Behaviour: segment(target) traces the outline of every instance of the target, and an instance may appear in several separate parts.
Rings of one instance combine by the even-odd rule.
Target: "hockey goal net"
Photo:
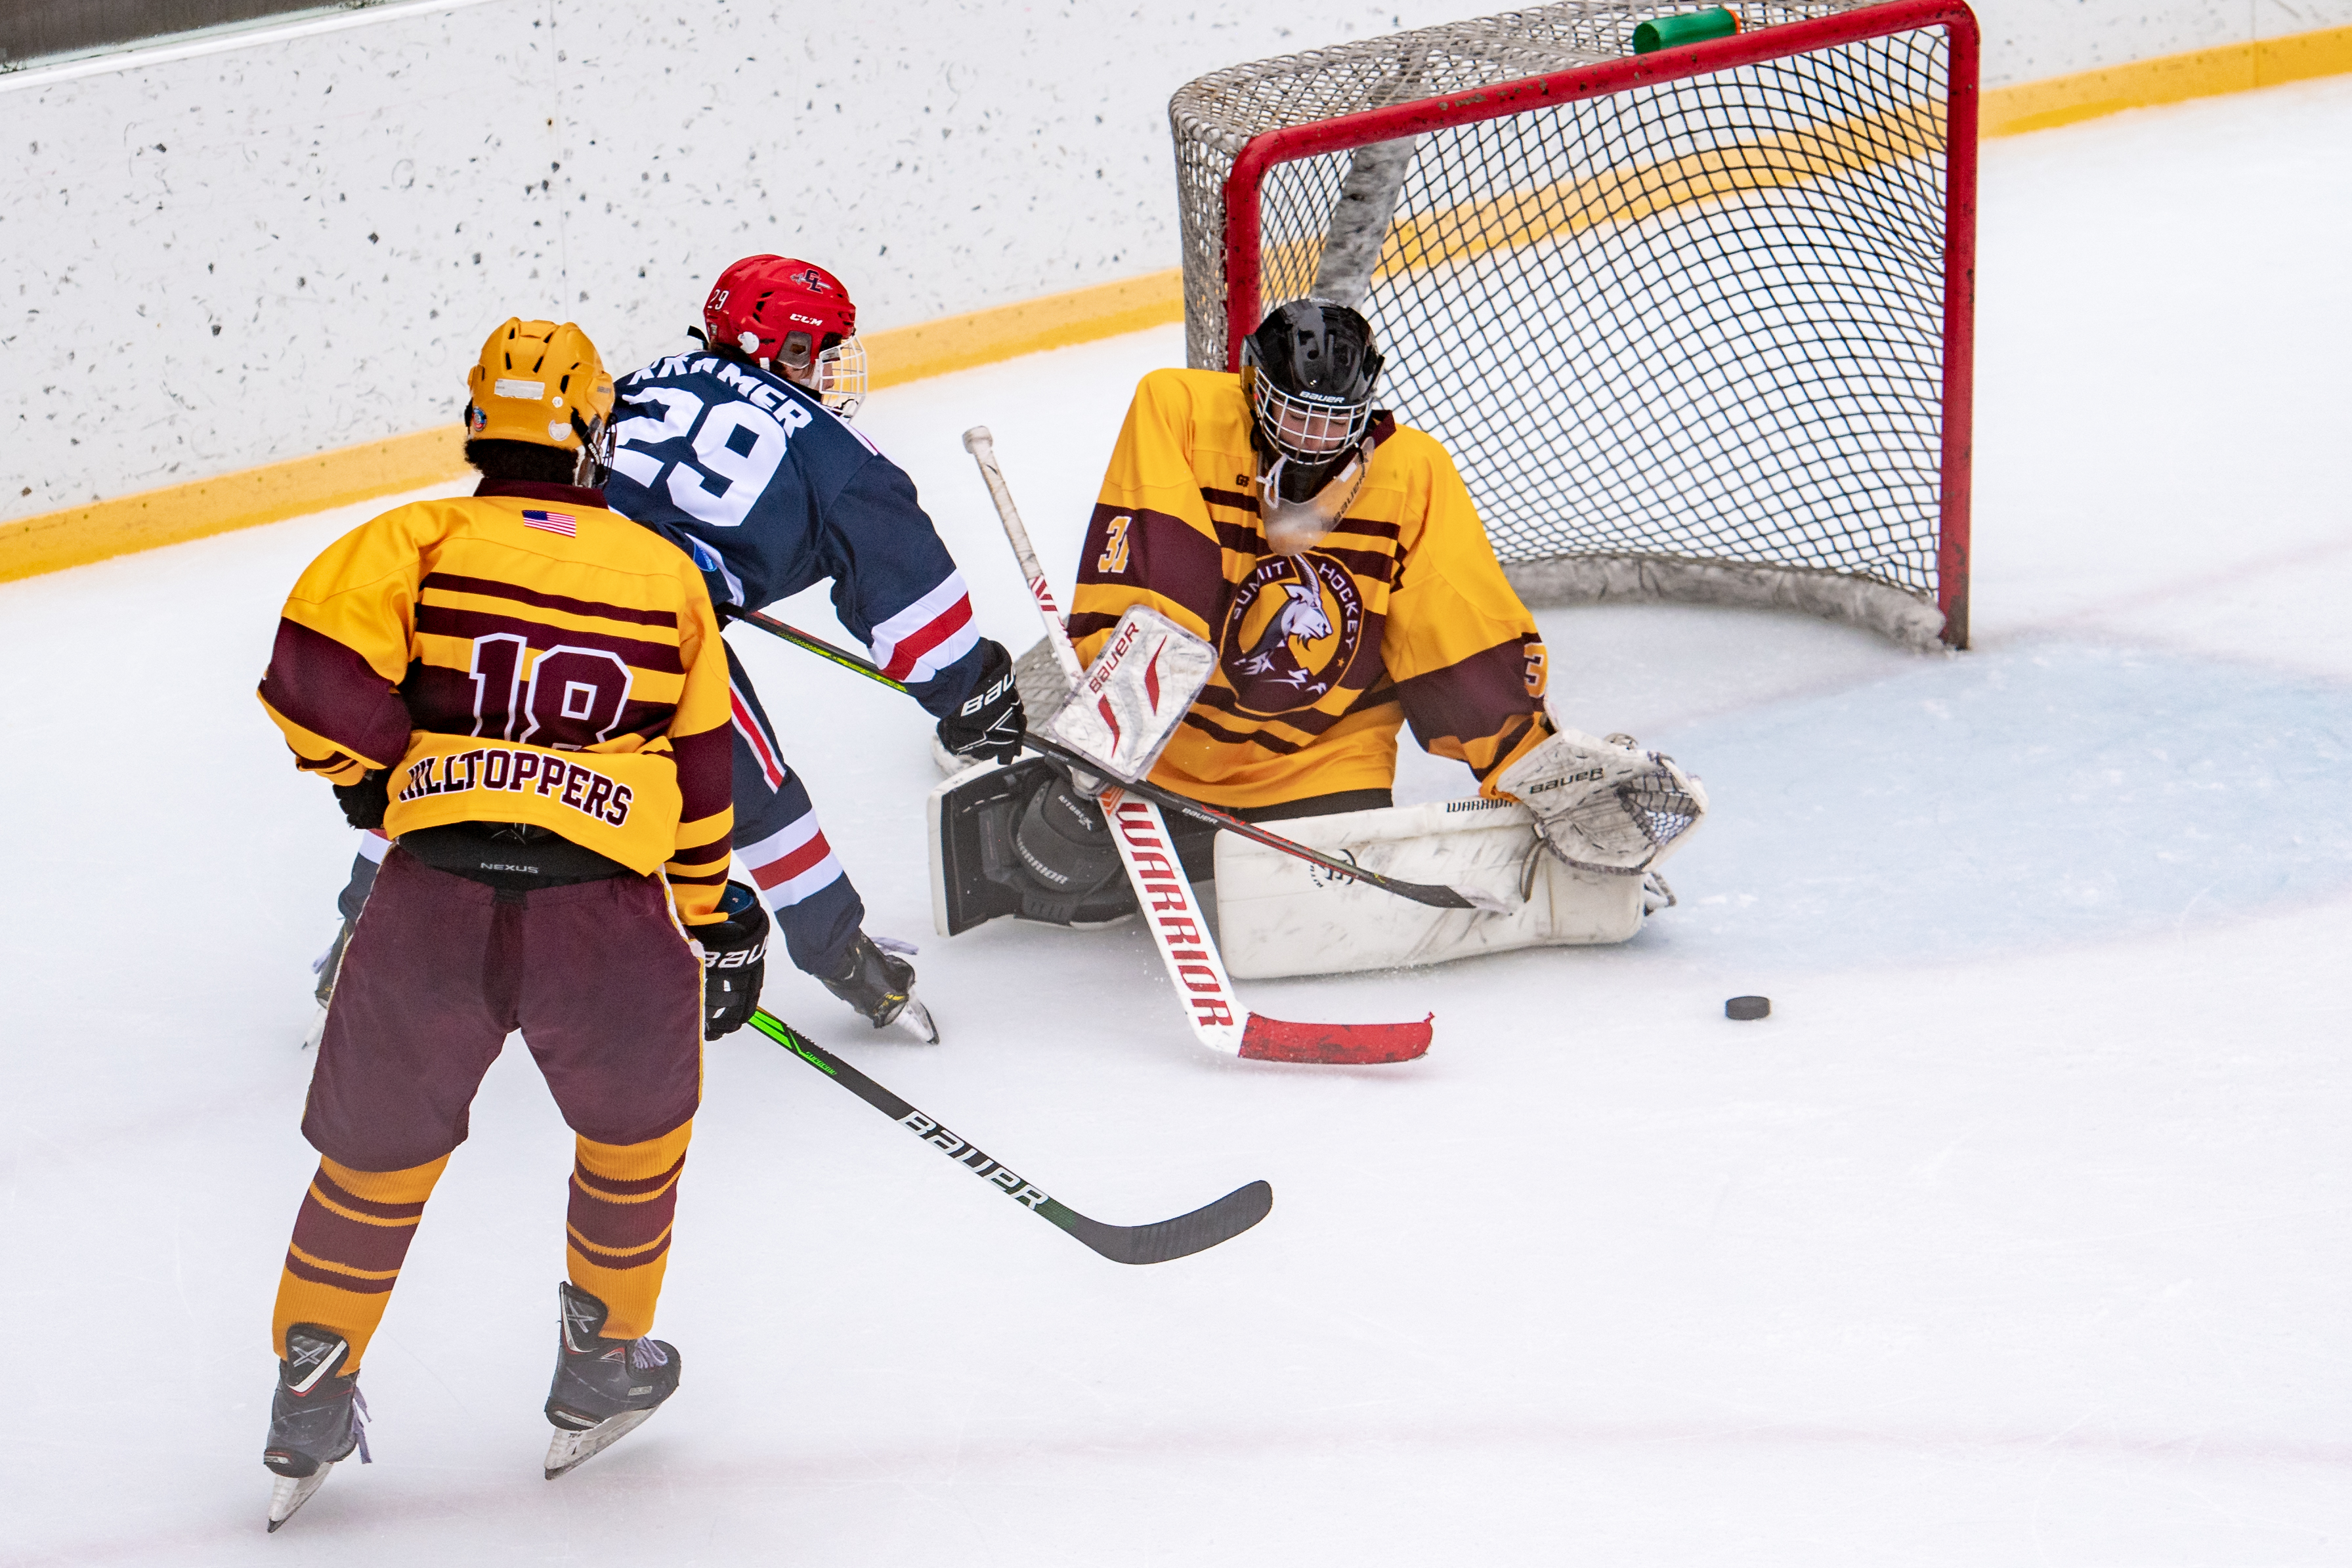
[[[1636,53],[1637,27],[1691,9],[1571,1],[1234,67],[1192,81],[1171,103],[1181,196],[1189,361],[1197,368],[1237,369],[1242,339],[1273,303],[1309,294],[1360,304],[1388,355],[1379,401],[1453,452],[1507,571],[1531,604],[1664,598],[1791,607],[1856,622],[1913,644],[1966,646],[1977,26],[1960,0],[1741,5],[1736,34]]]

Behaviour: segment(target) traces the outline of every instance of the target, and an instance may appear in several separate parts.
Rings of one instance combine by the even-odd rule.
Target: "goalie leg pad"
[[[1474,799],[1298,820],[1283,824],[1287,836],[1389,875],[1489,891],[1515,905],[1509,915],[1433,908],[1401,898],[1230,833],[1218,834],[1215,852],[1218,929],[1229,973],[1236,978],[1267,978],[1417,966],[1538,946],[1606,945],[1626,941],[1640,930],[1645,913],[1644,878],[1575,869],[1539,847],[1534,814],[1516,801]]]

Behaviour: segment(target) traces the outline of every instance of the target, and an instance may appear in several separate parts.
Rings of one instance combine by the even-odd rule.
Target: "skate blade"
[[[643,1424],[654,1413],[653,1409],[626,1411],[582,1432],[557,1427],[552,1437],[544,1465],[545,1478],[551,1480],[579,1466]]]
[[[324,1482],[333,1467],[332,1461],[321,1464],[310,1477],[299,1478],[275,1477],[268,1517],[267,1531],[274,1533],[304,1505]]]
[[[936,1045],[940,1040],[939,1030],[926,1006],[917,998],[909,996],[906,1004],[896,1019],[892,1020],[893,1026],[912,1036],[922,1043]]]
[[[318,1009],[316,1017],[303,1040],[300,1049],[307,1051],[315,1049],[322,1040],[329,1010],[323,1006]]]

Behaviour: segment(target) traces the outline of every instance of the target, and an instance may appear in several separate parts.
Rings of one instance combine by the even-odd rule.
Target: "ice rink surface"
[[[1587,729],[1633,729],[1706,778],[1717,812],[1670,873],[1684,901],[1623,949],[1528,952],[1429,971],[1244,988],[1281,1017],[1438,1019],[1424,1061],[1368,1071],[1239,1064],[1192,1043],[1141,931],[1074,934],[1002,923],[947,943],[929,935],[919,827],[928,729],[902,701],[744,629],[734,634],[881,932],[912,938],[945,1045],[886,1043],[788,967],[771,970],[768,1005],[1083,1211],[1118,1223],[1168,1217],[1263,1176],[1278,1196],[1261,1228],[1191,1260],[1124,1270],[1034,1221],[748,1030],[713,1046],[658,1331],[684,1351],[684,1389],[655,1423],[558,1484],[538,1473],[571,1142],[523,1051],[492,1071],[365,1366],[376,1464],[346,1466],[285,1533],[263,1535],[270,1295],[312,1155],[298,1134],[310,977],[352,845],[322,787],[296,776],[252,696],[282,596],[307,559],[379,504],[0,587],[0,684],[16,748],[5,788],[5,1087],[0,1563],[1531,1564],[2318,1564],[2352,1560],[2352,507],[2343,490],[2352,359],[2352,79],[2113,117],[1985,148],[1974,652],[1920,657],[1848,629],[1769,614],[1674,607],[1546,612],[1559,704]],[[957,434],[984,422],[1062,583],[1132,378],[1181,352],[1174,328],[885,392],[860,423],[912,471],[966,569],[985,629],[1023,647],[1035,629]],[[1409,753],[1404,799],[1464,793],[1467,774]],[[1726,1022],[1724,997],[1769,993],[1770,1020]],[[837,635],[820,594],[785,615]]]

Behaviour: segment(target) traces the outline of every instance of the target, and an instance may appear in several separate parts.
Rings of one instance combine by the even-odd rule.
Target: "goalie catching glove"
[[[1564,728],[1550,736],[1495,779],[1498,789],[1526,804],[1536,815],[1538,831],[1546,845],[1571,867],[1635,876],[1663,861],[1702,820],[1708,807],[1704,788],[1663,754],[1643,750],[1630,737],[1619,735],[1601,739]]]
[[[971,695],[950,715],[938,721],[937,737],[941,746],[954,756],[972,760],[1011,761],[1020,755],[1026,721],[1022,698],[1015,684],[1013,661],[1002,643],[983,639],[982,672]]]
[[[757,1007],[763,981],[765,947],[771,927],[768,914],[755,892],[746,884],[730,881],[719,903],[724,920],[689,929],[704,965],[705,1039],[718,1039],[743,1026]]]

